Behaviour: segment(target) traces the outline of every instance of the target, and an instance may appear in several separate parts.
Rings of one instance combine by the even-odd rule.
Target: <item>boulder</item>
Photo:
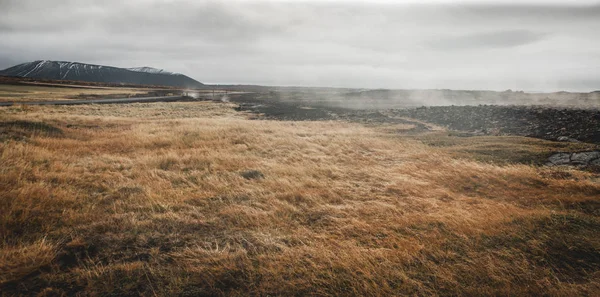
[[[592,160],[600,158],[600,152],[596,151],[591,151],[589,152],[585,152],[573,153],[571,156],[571,162],[575,164],[581,164],[585,165],[591,162]]]
[[[565,136],[561,136],[557,138],[557,141],[564,142],[572,142],[576,143],[580,142],[579,140]]]
[[[571,154],[569,153],[556,153],[549,157],[548,162],[549,162],[548,165],[565,165],[569,164],[571,160],[570,159]]]

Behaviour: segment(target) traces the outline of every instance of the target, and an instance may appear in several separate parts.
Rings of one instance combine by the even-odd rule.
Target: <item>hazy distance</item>
[[[592,91],[600,88],[600,1],[484,1],[372,1],[358,2],[326,1],[241,1],[143,0],[123,1],[60,0],[46,1],[22,0],[0,0],[0,68],[4,69],[19,63],[43,59],[81,62],[122,67],[151,66],[185,74],[204,83],[350,87],[363,88],[426,89],[430,88],[547,91]]]

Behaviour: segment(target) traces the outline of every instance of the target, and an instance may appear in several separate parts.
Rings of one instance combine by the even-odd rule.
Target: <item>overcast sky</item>
[[[600,89],[600,3],[595,1],[373,1],[357,2],[335,1],[269,1],[115,0],[0,0],[0,69],[39,59],[73,61],[122,67],[149,66],[182,73],[206,83],[352,87],[361,88],[431,88],[551,91],[557,90],[588,91]]]

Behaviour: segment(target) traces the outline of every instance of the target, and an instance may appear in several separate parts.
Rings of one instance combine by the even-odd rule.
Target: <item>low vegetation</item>
[[[0,84],[0,102],[13,102],[42,101],[59,100],[80,99],[84,99],[88,97],[103,96],[113,96],[117,95],[121,97],[126,97],[138,94],[143,94],[148,92],[149,90],[129,88],[106,88],[89,86],[91,87],[61,87],[38,85],[29,85],[25,84],[21,85],[10,85]]]
[[[185,296],[253,295],[314,296],[335,295],[383,296],[400,295],[444,296],[449,295],[593,295],[600,291],[600,183],[597,174],[568,168],[543,167],[524,159],[538,160],[559,144],[562,150],[585,148],[585,144],[555,143],[518,137],[456,137],[440,130],[418,135],[401,133],[410,127],[401,125],[381,127],[341,121],[308,122],[253,120],[227,103],[192,102],[118,105],[9,107],[0,109],[0,295],[68,296],[84,290],[92,295],[136,296],[140,295]]]

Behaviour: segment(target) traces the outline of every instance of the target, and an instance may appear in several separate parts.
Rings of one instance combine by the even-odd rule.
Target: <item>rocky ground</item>
[[[423,107],[414,109],[394,110],[390,112],[395,115],[409,117],[444,126],[454,130],[490,135],[515,135],[561,141],[579,141],[600,144],[600,110],[589,109],[557,108],[537,106],[500,106],[485,105],[481,106],[453,106]]]
[[[278,101],[266,100],[253,94],[232,98],[231,100],[239,104],[238,110],[251,112],[262,115],[264,118],[280,120],[329,120],[342,119],[361,122],[389,123],[406,122],[414,119],[446,127],[452,130],[465,132],[464,136],[475,135],[513,135],[531,137],[559,141],[577,141],[600,144],[600,109],[587,109],[565,108],[542,106],[503,106],[491,105],[469,106],[441,106],[386,110],[348,109],[298,101]]]
[[[600,144],[600,110],[593,109],[558,108],[543,106],[485,106],[455,106],[423,107],[414,109],[394,110],[389,112],[395,115],[418,119],[447,127],[453,130],[465,131],[465,136],[476,135],[514,135],[538,138],[555,141],[578,142],[584,142],[596,144]],[[545,165],[550,166],[572,166],[590,169],[597,172],[600,168],[600,149],[591,151],[557,152],[550,157]]]
[[[556,166],[567,165],[581,167],[589,167],[600,168],[600,151],[586,151],[584,152],[576,152],[572,153],[568,152],[561,152],[554,154],[550,156],[546,165],[549,166]]]
[[[341,108],[337,106],[328,106],[322,102],[309,102],[301,100],[272,100],[274,96],[258,96],[254,93],[233,97],[232,101],[239,104],[237,110],[251,112],[265,119],[303,121],[342,120],[367,124],[409,124],[414,126],[412,130],[402,132],[421,132],[430,130],[428,123],[448,128],[454,136],[466,137],[492,135],[509,135],[530,137],[563,142],[582,142],[600,145],[600,113],[600,109],[591,109],[542,106],[506,106],[490,105],[468,106],[442,106],[379,110]],[[596,150],[568,152],[558,151],[547,160],[546,165],[551,166],[565,165],[589,168],[600,168],[600,146]]]

